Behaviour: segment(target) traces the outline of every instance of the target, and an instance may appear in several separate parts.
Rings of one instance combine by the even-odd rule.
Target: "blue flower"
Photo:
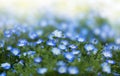
[[[62,31],[56,30],[53,32],[51,33],[56,37],[60,38],[64,35],[62,35]]]
[[[19,55],[20,51],[19,49],[15,48],[14,48],[10,50],[12,54],[16,55],[15,56]]]
[[[59,61],[55,64],[58,66],[65,66],[67,64],[63,61]]]
[[[76,49],[78,47],[76,45],[72,44],[68,46],[72,49]]]
[[[65,53],[64,52],[64,56],[68,61],[72,62],[73,61],[75,57],[73,53],[69,52]]]
[[[115,64],[115,61],[113,60],[106,60],[107,63],[111,64]]]
[[[36,42],[36,44],[40,44],[44,41],[41,39],[40,39]]]
[[[0,76],[7,76],[5,72],[1,73],[0,72]]]
[[[8,50],[12,50],[12,46],[8,46],[7,49]]]
[[[0,41],[0,48],[4,47],[4,41],[2,41],[4,40]]]
[[[63,74],[63,73],[67,73],[67,67],[65,66],[61,66],[57,69],[58,71],[58,73]]]
[[[79,71],[77,67],[71,66],[69,67],[68,68],[68,73],[74,75],[79,73]]]
[[[37,71],[38,74],[45,74],[46,73],[48,69],[46,68],[38,68]]]
[[[111,59],[112,55],[111,51],[106,51],[106,50],[101,53],[106,57],[110,57]]]
[[[44,33],[43,32],[42,30],[39,30],[35,32],[38,34],[36,35],[40,36]]]
[[[25,46],[29,43],[28,42],[26,39],[21,39],[17,42],[19,43],[16,45],[22,47],[20,46]]]
[[[54,48],[51,50],[54,55],[60,55],[61,54],[61,50],[57,48]]]
[[[56,44],[54,40],[49,40],[48,42],[47,40],[47,45],[51,46],[55,46]]]
[[[80,50],[74,50],[71,52],[75,55],[76,55],[80,54]]]
[[[34,60],[35,63],[39,63],[43,60],[42,59],[41,57],[38,57],[34,58]]]
[[[61,40],[61,43],[64,45],[68,45],[68,41],[66,40]]]
[[[37,33],[33,32],[30,32],[28,36],[29,36],[29,38],[34,40],[34,39],[38,38],[38,37]]]
[[[60,48],[58,49],[65,50],[66,48],[66,46],[62,44],[61,43],[58,47]]]
[[[78,42],[85,42],[85,40],[86,40],[84,36],[79,36],[77,39]]]
[[[110,73],[111,73],[111,68],[109,64],[105,62],[101,64],[103,72]]]
[[[10,37],[12,36],[12,32],[10,30],[6,30],[5,32],[4,30],[4,36],[9,38]]]
[[[90,44],[87,44],[84,46],[85,50],[89,52],[89,51],[93,51],[95,49],[94,45]]]
[[[2,63],[1,66],[3,69],[7,69],[6,70],[11,68],[11,65],[10,64],[6,62],[7,63]]]

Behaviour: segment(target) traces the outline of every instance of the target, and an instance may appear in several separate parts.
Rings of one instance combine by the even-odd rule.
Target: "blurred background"
[[[12,18],[15,17],[18,19],[23,20],[29,17],[29,21],[30,19],[32,24],[33,21],[33,23],[35,22],[34,19],[40,15],[47,14],[45,13],[61,17],[75,19],[79,17],[85,17],[83,16],[87,13],[96,14],[96,13],[102,17],[107,19],[114,29],[120,34],[120,30],[119,32],[120,26],[120,8],[120,0],[68,0],[70,1],[66,0],[0,0],[0,20],[4,20],[6,18],[4,17],[5,15],[7,20],[8,18],[10,22],[12,22]],[[0,23],[1,26],[3,24],[1,23]]]

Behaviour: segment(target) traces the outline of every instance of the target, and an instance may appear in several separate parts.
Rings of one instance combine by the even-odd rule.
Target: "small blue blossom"
[[[11,68],[11,65],[10,64],[6,62],[7,63],[2,63],[1,66],[3,69],[7,69],[6,70]]]
[[[76,55],[80,54],[80,50],[74,50],[71,52],[75,55]]]
[[[95,49],[94,45],[90,44],[87,44],[84,46],[85,50],[89,52],[89,51],[93,51]]]
[[[68,41],[67,40],[63,40],[60,42],[64,45],[68,45]]]
[[[46,73],[48,69],[46,68],[38,68],[37,71],[38,74],[45,74]]]
[[[65,66],[67,64],[63,61],[59,61],[55,64],[58,66]]]
[[[106,60],[107,63],[111,64],[115,64],[115,61],[113,60]]]
[[[15,48],[14,48],[10,50],[12,54],[16,55],[15,56],[19,55],[20,51],[19,49]]]
[[[61,38],[63,35],[62,36],[62,31],[56,30],[52,33],[55,37]]]
[[[36,44],[40,44],[44,41],[42,39],[38,39],[40,40],[36,41]]]
[[[60,55],[61,54],[61,50],[57,48],[54,48],[51,50],[54,55]]]
[[[41,57],[38,57],[34,58],[34,60],[35,63],[39,63],[43,60],[42,59]]]
[[[65,66],[60,66],[58,69],[58,73],[63,74],[63,73],[67,73],[67,67]]]
[[[72,49],[76,49],[77,47],[78,46],[72,44],[68,46]]]
[[[68,61],[72,62],[73,61],[75,57],[73,53],[69,52],[65,53],[64,52],[64,56]]]
[[[69,67],[68,68],[68,73],[74,75],[79,73],[79,71],[77,67],[71,66]]]
[[[4,36],[8,38],[12,36],[12,32],[9,30],[5,30],[4,32]]]
[[[58,49],[65,50],[66,48],[66,46],[62,44],[61,43],[58,47],[60,48]]]
[[[111,68],[109,64],[105,62],[101,64],[103,72],[110,73],[111,73]]]
[[[47,45],[51,46],[55,46],[56,44],[54,40],[49,40],[48,42],[47,40]]]
[[[84,36],[79,36],[77,39],[78,42],[85,42],[85,40],[86,40]]]
[[[38,34],[36,35],[40,36],[44,33],[43,32],[42,30],[39,30],[35,32]]]
[[[30,32],[28,36],[29,36],[29,38],[34,40],[34,39],[38,38],[38,35],[34,32]]]
[[[110,57],[111,59],[112,55],[111,51],[105,51],[107,50],[103,51],[103,53],[102,54],[106,57]]]
[[[0,48],[4,47],[4,41],[2,41],[4,40],[0,41]]]
[[[21,39],[17,42],[19,43],[16,45],[22,47],[20,46],[25,46],[29,43],[28,42],[26,39]]]
[[[8,46],[7,49],[8,50],[12,50],[12,46]]]
[[[0,76],[7,76],[5,72],[1,73],[0,72]]]

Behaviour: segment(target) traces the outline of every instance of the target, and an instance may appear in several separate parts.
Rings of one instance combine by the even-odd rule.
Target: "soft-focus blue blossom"
[[[70,62],[72,62],[75,58],[74,54],[70,52],[66,52],[65,54],[64,52],[64,57]]]
[[[4,32],[4,36],[9,38],[10,37],[12,36],[12,32],[9,30],[5,30]]]
[[[105,62],[101,64],[103,72],[110,73],[111,73],[111,68],[109,64]]]
[[[69,67],[68,68],[68,73],[74,75],[79,73],[79,71],[77,67],[71,66]]]
[[[6,70],[11,68],[11,64],[10,64],[6,62],[7,63],[2,63],[1,66],[3,69],[7,69]]]
[[[28,51],[27,54],[29,56],[34,56],[36,53],[36,51]]]
[[[28,42],[26,39],[21,39],[17,42],[19,43],[16,45],[22,47],[20,46],[25,46],[29,43]]]
[[[77,39],[77,41],[81,42],[85,42],[85,40],[86,40],[84,36],[79,36]]]
[[[10,50],[12,54],[16,56],[19,55],[20,51],[19,49],[15,48],[14,48]]]
[[[37,32],[36,30],[36,34],[39,36],[40,36],[44,33],[43,32],[42,30],[38,30]]]
[[[51,50],[54,55],[60,55],[61,54],[61,50],[57,48],[54,48]]]
[[[120,37],[117,37],[115,40],[116,45],[117,44],[120,44]]]
[[[110,57],[111,59],[112,55],[111,51],[107,50],[109,51],[106,50],[101,53],[106,57]]]
[[[58,66],[65,66],[67,64],[63,61],[59,61],[55,64]]]
[[[76,49],[78,47],[76,45],[72,44],[68,46],[72,49]]]
[[[40,40],[36,41],[36,44],[40,44],[44,41],[42,39],[38,39]]]
[[[64,45],[68,45],[68,41],[67,40],[63,40],[60,42]]]
[[[0,72],[0,76],[7,76],[5,72],[1,73]]]
[[[61,43],[58,47],[60,48],[58,49],[65,50],[66,48],[66,46],[62,44]]]
[[[94,45],[90,44],[87,44],[84,46],[85,50],[89,52],[89,51],[93,51],[95,49]]]
[[[90,39],[90,42],[93,44],[97,44],[98,42],[99,41],[95,38]]]
[[[107,63],[111,64],[115,64],[115,61],[113,60],[106,60]]]
[[[2,41],[4,40],[0,41],[0,48],[4,47],[4,41]]]
[[[65,66],[59,66],[58,69],[58,73],[63,74],[63,73],[67,73],[67,67]]]
[[[33,32],[30,32],[28,36],[29,36],[30,39],[34,39],[38,38],[38,37],[37,33]]]
[[[35,63],[39,63],[43,60],[42,59],[41,57],[38,57],[34,58],[34,60]]]
[[[55,46],[56,44],[57,43],[53,40],[49,40],[48,42],[47,40],[47,45],[51,46]]]
[[[46,68],[38,68],[37,71],[38,74],[45,74],[46,73],[48,69]]]
[[[72,50],[72,52],[75,56],[76,55],[80,54],[80,50]]]
[[[56,30],[53,32],[52,31],[53,36],[60,38],[63,36],[62,33],[62,31]]]
[[[12,46],[7,46],[7,50],[12,50]]]

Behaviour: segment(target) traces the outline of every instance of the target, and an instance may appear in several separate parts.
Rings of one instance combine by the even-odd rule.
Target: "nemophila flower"
[[[65,62],[61,60],[62,61],[59,61],[55,64],[58,66],[65,66],[67,64]]]
[[[35,57],[34,60],[35,63],[40,63],[42,60],[42,58],[40,57]]]
[[[12,32],[9,30],[5,30],[4,32],[4,36],[9,38],[10,37],[12,36]]]
[[[72,52],[75,56],[76,55],[80,54],[80,50],[72,50]]]
[[[0,72],[0,76],[7,76],[5,72],[1,73]]]
[[[7,50],[12,50],[12,46],[7,46]]]
[[[62,31],[56,30],[53,32],[51,33],[56,37],[61,38],[63,36]]]
[[[40,44],[44,41],[42,39],[38,39],[40,40],[36,41],[36,44]]]
[[[66,46],[62,44],[61,43],[58,47],[60,48],[58,49],[65,50],[66,48]]]
[[[117,37],[115,40],[116,45],[117,44],[120,44],[120,37]]]
[[[77,41],[80,42],[85,42],[85,40],[86,40],[84,36],[79,36],[78,38],[77,36]]]
[[[37,71],[38,74],[45,74],[46,73],[48,69],[46,68],[38,68]]]
[[[38,38],[38,37],[37,33],[33,32],[30,32],[28,36],[29,36],[30,39],[34,39]]]
[[[16,45],[22,47],[20,46],[25,46],[29,43],[28,42],[26,39],[21,39],[17,42],[19,43]]]
[[[40,22],[40,26],[45,27],[49,24],[48,23],[47,20],[43,20]]]
[[[72,49],[76,49],[78,47],[76,45],[72,44],[68,46]]]
[[[35,47],[36,45],[36,43],[34,42],[29,42],[28,45],[32,47]]]
[[[66,40],[61,40],[61,44],[66,45],[68,45],[68,41]]]
[[[4,47],[4,41],[2,41],[4,40],[0,41],[0,48]]]
[[[103,72],[110,73],[111,73],[111,68],[109,64],[105,62],[101,64]]]
[[[88,33],[89,32],[88,29],[84,28],[82,28],[80,32],[80,34],[83,34],[81,35],[86,36]]]
[[[100,35],[101,31],[100,28],[94,28],[93,33],[96,35]]]
[[[69,67],[68,68],[68,73],[74,75],[79,73],[79,71],[77,67],[71,66]]]
[[[15,48],[14,48],[10,50],[12,54],[16,56],[19,55],[20,51],[19,49]]]
[[[22,65],[24,65],[24,60],[20,60],[18,63]]]
[[[40,36],[43,34],[43,31],[41,30],[37,30],[36,33],[39,37]]]
[[[7,69],[6,70],[11,68],[11,64],[10,64],[6,62],[7,63],[2,63],[1,66],[3,69]]]
[[[98,42],[98,40],[94,38],[90,39],[90,42],[93,44],[97,44]]]
[[[57,48],[54,48],[51,50],[54,55],[60,55],[61,54],[61,50]]]
[[[62,73],[67,73],[67,67],[65,66],[59,66],[57,70],[59,72],[57,73],[64,74]]]
[[[65,54],[64,52],[64,57],[70,62],[72,62],[75,58],[74,54],[70,52],[66,52]]]
[[[107,50],[103,51],[102,54],[106,57],[110,57],[111,59],[112,55],[111,51]]]
[[[34,56],[36,53],[36,51],[28,51],[27,54],[29,56]]]
[[[47,45],[51,46],[55,46],[56,44],[57,43],[53,40],[48,40],[47,43]]]
[[[115,64],[115,61],[113,60],[106,60],[107,63],[111,64]]]
[[[94,45],[90,44],[87,44],[84,46],[85,50],[89,52],[89,51],[93,51],[95,49]]]

